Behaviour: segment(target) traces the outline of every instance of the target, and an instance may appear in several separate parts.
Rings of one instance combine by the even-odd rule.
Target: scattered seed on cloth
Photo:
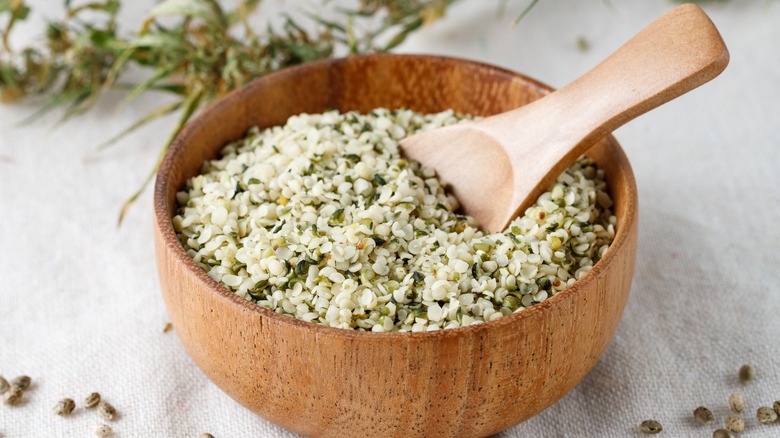
[[[11,386],[18,389],[25,390],[29,388],[31,384],[31,379],[29,376],[23,375],[24,376],[19,376],[15,378],[11,381]]]
[[[98,414],[103,418],[107,420],[113,420],[116,414],[116,410],[109,402],[102,401],[97,405]]]
[[[736,413],[743,413],[745,406],[745,402],[743,397],[739,394],[731,394],[729,398],[729,405],[731,410]]]
[[[741,367],[739,371],[739,378],[740,382],[744,384],[753,381],[755,378],[755,369],[750,365],[746,364]]]
[[[738,416],[734,415],[729,415],[725,420],[725,425],[728,430],[735,433],[739,433],[743,431],[745,427],[745,423],[743,419]]]
[[[713,432],[712,438],[731,438],[731,435],[728,430],[724,429],[718,429]]]
[[[93,428],[93,434],[98,437],[107,437],[111,436],[113,432],[110,426],[100,423],[96,423]]]
[[[712,412],[706,407],[700,406],[694,410],[693,414],[696,421],[701,424],[706,423],[711,423],[714,419]]]
[[[53,409],[53,411],[56,415],[63,416],[67,416],[71,414],[75,408],[75,403],[72,399],[68,398],[64,398],[57,403]]]
[[[660,433],[663,429],[662,425],[658,421],[654,420],[646,420],[641,423],[640,428],[641,432],[648,434],[655,434]]]
[[[93,392],[87,396],[84,401],[84,404],[86,408],[92,408],[96,406],[97,406],[101,399],[101,398],[100,394],[96,392]]]
[[[758,408],[757,413],[757,418],[761,424],[770,424],[775,422],[778,418],[778,414],[770,407],[763,406]]]
[[[6,405],[12,406],[17,405],[22,401],[23,395],[23,390],[16,387],[12,387],[6,391],[3,395],[3,400]]]

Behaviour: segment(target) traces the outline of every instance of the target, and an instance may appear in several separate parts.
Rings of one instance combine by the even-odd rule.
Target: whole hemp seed
[[[112,435],[112,431],[111,427],[105,424],[100,423],[96,423],[94,427],[93,428],[93,434],[98,437],[108,437]]]
[[[12,386],[11,388],[6,391],[3,395],[3,400],[5,404],[11,406],[19,404],[22,400],[23,394],[23,390]]]
[[[53,411],[56,415],[63,416],[67,416],[71,414],[75,408],[75,403],[72,399],[68,398],[64,398],[57,403],[53,409]]]
[[[776,413],[780,416],[780,400],[773,402],[773,408]]]
[[[31,379],[29,376],[23,375],[24,376],[19,376],[15,378],[11,381],[11,385],[13,388],[17,388],[21,390],[25,390],[29,388],[31,384]]]
[[[6,379],[2,376],[0,376],[0,394],[2,394],[6,392],[10,387],[10,385]]]
[[[712,438],[731,438],[731,435],[728,430],[724,429],[718,429],[713,432]]]
[[[735,433],[739,433],[743,431],[745,427],[745,423],[743,419],[738,416],[734,415],[729,415],[725,420],[725,425],[728,430]]]
[[[84,406],[87,408],[93,408],[98,405],[99,401],[100,403],[101,398],[100,394],[96,392],[93,392],[87,396],[84,401]]]
[[[101,417],[107,420],[113,420],[116,414],[116,410],[112,405],[105,401],[101,401],[97,407],[98,412]]]
[[[197,437],[200,438],[215,438],[214,435],[213,435],[209,433],[202,433]]]
[[[714,417],[711,411],[707,407],[701,406],[694,410],[693,414],[696,421],[700,424],[709,423],[713,421]]]
[[[731,394],[729,398],[729,405],[731,410],[736,413],[742,413],[745,407],[745,403],[744,399],[741,395],[737,394]]]
[[[641,423],[640,428],[641,431],[646,434],[655,434],[660,433],[663,429],[662,425],[658,421],[654,420],[646,420]]]
[[[755,378],[755,369],[751,365],[745,364],[740,368],[739,373],[739,377],[740,383],[745,384],[754,380]]]
[[[764,406],[758,408],[757,413],[757,418],[761,424],[770,424],[775,422],[778,418],[778,414],[771,408]]]

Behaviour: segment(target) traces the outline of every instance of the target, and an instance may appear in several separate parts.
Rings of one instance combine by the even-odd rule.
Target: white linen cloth
[[[631,295],[615,337],[595,368],[576,388],[547,410],[499,437],[639,437],[639,422],[653,417],[663,423],[665,437],[710,436],[716,425],[696,426],[691,413],[699,404],[711,407],[721,428],[730,392],[742,393],[746,401],[746,437],[780,437],[780,424],[759,425],[755,410],[780,398],[780,106],[780,3],[761,0],[734,0],[705,6],[730,48],[732,62],[720,78],[631,123],[615,133],[632,162],[639,190],[640,224],[636,269]],[[0,376],[31,375],[34,383],[21,407],[0,406],[0,434],[3,438],[89,436],[97,413],[79,408],[70,419],[56,416],[50,411],[59,399],[68,395],[80,403],[89,392],[98,391],[118,408],[119,418],[110,424],[118,437],[195,437],[206,430],[218,437],[287,437],[296,436],[248,412],[209,382],[190,360],[174,333],[162,334],[167,319],[158,284],[152,242],[151,190],[145,193],[118,229],[116,223],[119,207],[145,177],[174,119],[159,120],[94,158],[95,147],[158,104],[166,96],[146,96],[120,111],[114,110],[119,94],[100,102],[96,110],[58,126],[55,115],[21,128],[15,123],[40,106],[40,101],[0,107],[0,272]],[[447,18],[413,36],[399,51],[434,53],[475,59],[520,71],[555,86],[563,86],[590,68],[674,4],[664,0],[540,2],[515,29],[508,23],[528,2],[508,1],[506,17],[496,18],[497,2],[465,1],[452,8]],[[126,29],[136,29],[152,0],[128,3],[122,19]],[[59,1],[32,1],[39,16],[59,17]],[[756,366],[757,381],[740,386],[736,372],[744,362]],[[41,33],[40,18],[19,28],[17,45]],[[267,12],[292,5],[267,2]],[[578,38],[588,41],[589,51],[578,49]]]

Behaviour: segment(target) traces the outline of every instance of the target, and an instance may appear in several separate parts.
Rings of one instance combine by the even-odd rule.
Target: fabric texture
[[[592,372],[560,401],[532,419],[498,435],[502,437],[640,437],[639,424],[650,417],[663,423],[665,437],[709,436],[728,414],[728,395],[736,391],[746,398],[746,437],[780,437],[780,424],[760,425],[754,416],[757,408],[780,399],[780,146],[780,102],[780,3],[734,0],[705,6],[730,49],[732,63],[716,80],[628,124],[615,133],[632,162],[639,191],[640,232],[633,288],[616,335]],[[21,407],[0,406],[0,438],[89,436],[98,414],[79,407],[71,418],[60,418],[50,411],[61,397],[73,397],[79,404],[91,391],[98,391],[118,409],[118,419],[110,423],[118,437],[194,437],[205,431],[220,437],[292,437],[296,435],[259,418],[233,401],[208,380],[188,357],[174,332],[162,334],[167,318],[157,279],[152,238],[151,191],[147,190],[119,228],[116,221],[121,204],[144,179],[174,119],[159,120],[105,152],[95,154],[95,147],[168,97],[147,95],[120,111],[115,110],[119,93],[101,101],[95,111],[60,125],[55,114],[26,127],[16,123],[40,106],[40,100],[0,108],[0,375],[9,379],[25,373],[34,379]],[[507,2],[506,16],[497,18],[497,2],[469,1],[456,5],[446,19],[422,30],[398,50],[460,56],[500,65],[560,87],[583,73],[674,4],[665,0],[613,2],[553,0],[539,3],[514,29],[508,24],[527,2]],[[135,29],[153,1],[131,2],[122,19],[127,29]],[[702,404],[714,412],[718,425],[696,426],[691,412]],[[20,28],[18,44],[30,40],[42,30],[41,18]],[[757,381],[741,386],[736,372],[743,363],[755,366]],[[32,2],[35,10],[56,18],[58,12],[42,0]],[[270,1],[264,14],[293,6]]]

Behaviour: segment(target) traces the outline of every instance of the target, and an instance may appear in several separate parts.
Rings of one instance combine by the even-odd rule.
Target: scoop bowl
[[[562,292],[526,310],[481,325],[422,333],[374,333],[335,329],[283,316],[244,300],[213,280],[188,256],[176,236],[172,223],[176,205],[176,192],[229,142],[243,137],[250,127],[282,125],[290,115],[320,112],[333,108],[343,111],[406,107],[425,114],[448,109],[485,117],[527,104],[552,91],[548,86],[511,71],[466,60],[420,55],[374,55],[309,63],[267,75],[217,101],[184,128],[164,158],[157,177],[154,198],[156,256],[163,297],[176,332],[191,358],[209,379],[243,406],[276,424],[307,436],[486,436],[511,427],[547,408],[574,387],[592,369],[613,335],[629,293],[635,259],[637,232],[637,193],[632,170],[620,145],[609,135],[586,153],[604,170],[617,217],[616,238],[603,258],[581,279]]]

